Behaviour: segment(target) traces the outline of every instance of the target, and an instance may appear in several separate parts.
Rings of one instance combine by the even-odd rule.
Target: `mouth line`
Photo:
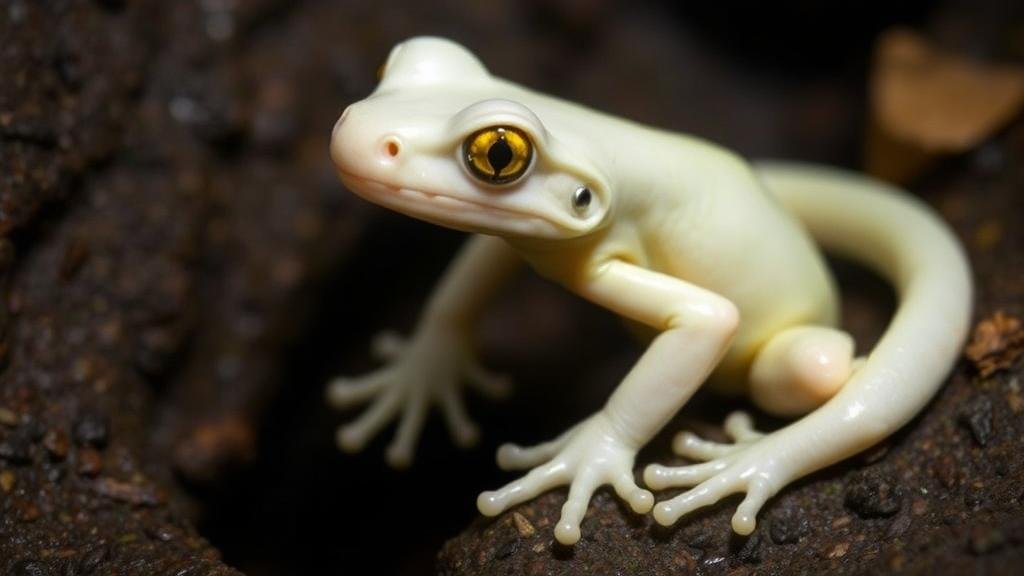
[[[409,188],[395,186],[343,170],[338,170],[344,179],[350,179],[366,183],[402,195],[402,199],[411,201],[424,200],[435,205],[454,207],[468,207],[477,212],[500,216],[512,217],[518,220],[530,220],[542,223],[546,225],[554,225],[545,218],[532,214],[491,206],[445,194]],[[388,197],[378,196],[383,201],[390,204],[397,204],[394,200],[388,201]]]

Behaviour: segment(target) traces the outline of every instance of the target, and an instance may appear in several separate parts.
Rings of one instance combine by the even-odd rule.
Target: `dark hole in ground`
[[[336,373],[358,374],[373,368],[367,341],[376,330],[391,327],[406,331],[427,292],[461,241],[463,236],[383,214],[361,243],[360,255],[330,282],[312,329],[295,342],[285,386],[264,421],[257,463],[202,495],[207,507],[201,530],[224,553],[226,561],[250,575],[316,573],[334,565],[355,573],[431,574],[439,547],[477,517],[475,498],[478,491],[497,487],[515,477],[497,469],[492,456],[502,441],[532,442],[547,439],[598,407],[639,352],[615,318],[529,276],[511,290],[484,327],[485,351],[493,364],[516,375],[516,396],[496,405],[470,396],[469,409],[483,430],[482,443],[477,449],[463,452],[453,447],[437,414],[431,415],[413,469],[396,473],[384,464],[383,452],[394,430],[390,427],[359,456],[342,455],[333,444],[334,427],[355,417],[357,410],[338,415],[325,407],[322,400],[323,385]],[[893,297],[884,281],[849,262],[832,262],[844,294],[844,306],[860,346],[871,346],[891,313]],[[560,338],[560,347],[534,350],[519,345],[535,325],[509,318],[533,306],[540,309],[553,303],[568,308],[567,327],[554,317],[554,334],[541,334],[541,342]],[[716,426],[729,411],[749,405],[703,392],[695,398],[682,417]],[[671,424],[651,445],[667,444],[680,425]],[[774,427],[782,423],[761,417],[760,422]]]

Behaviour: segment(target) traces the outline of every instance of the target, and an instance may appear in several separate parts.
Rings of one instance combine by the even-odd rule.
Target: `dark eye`
[[[463,153],[466,164],[472,174],[481,180],[491,184],[506,184],[519,179],[529,168],[533,152],[532,145],[528,137],[519,129],[506,126],[484,128],[470,135],[463,144]]]
[[[588,187],[584,186],[581,186],[575,190],[572,201],[574,209],[579,213],[584,213],[590,204],[592,199],[592,193]]]

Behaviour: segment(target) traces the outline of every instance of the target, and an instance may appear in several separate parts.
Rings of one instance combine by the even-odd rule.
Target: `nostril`
[[[385,155],[391,158],[397,158],[401,152],[401,143],[397,138],[389,137],[383,141],[383,151]]]

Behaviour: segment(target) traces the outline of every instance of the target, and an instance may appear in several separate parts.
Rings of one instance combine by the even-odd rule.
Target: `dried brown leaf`
[[[972,361],[981,376],[986,377],[999,370],[1011,367],[1018,358],[1024,354],[1024,329],[1019,319],[1000,310],[990,317],[983,320],[976,326],[971,340],[965,350],[965,356]]]
[[[937,155],[963,152],[976,146],[1012,119],[1024,106],[1024,67],[985,63],[940,50],[916,33],[900,28],[883,34],[878,41],[871,80],[872,124],[868,152],[868,171],[899,182],[914,176]]]

